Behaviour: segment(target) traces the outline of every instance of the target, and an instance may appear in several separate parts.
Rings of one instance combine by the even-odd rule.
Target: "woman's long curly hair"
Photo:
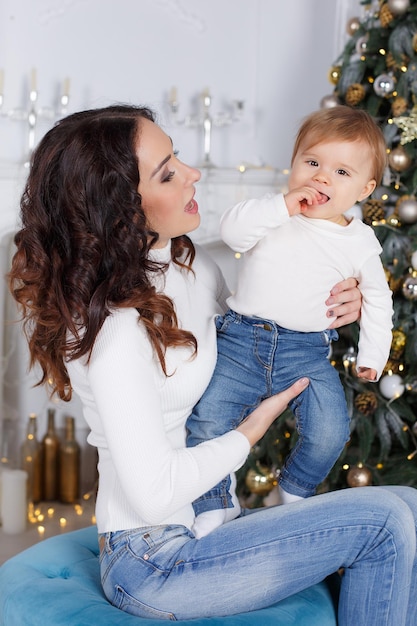
[[[65,362],[85,355],[89,358],[97,335],[112,307],[136,307],[165,374],[165,352],[168,346],[191,346],[195,352],[197,345],[193,335],[179,328],[173,302],[154,288],[151,276],[167,268],[149,260],[149,251],[158,239],[158,234],[150,229],[146,219],[138,189],[140,177],[140,164],[136,155],[136,143],[140,141],[141,119],[154,120],[154,115],[148,108],[125,105],[116,105],[105,108],[76,113],[61,120],[44,136],[32,157],[30,172],[21,200],[21,228],[15,236],[16,250],[8,277],[11,292],[20,306],[30,352],[30,365],[39,364],[44,374],[38,384],[49,384],[51,391],[68,402],[72,392]],[[196,251],[187,236],[172,239],[172,261],[189,271]]]

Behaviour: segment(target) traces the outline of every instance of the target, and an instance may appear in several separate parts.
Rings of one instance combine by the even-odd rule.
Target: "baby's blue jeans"
[[[296,444],[280,470],[279,481],[283,489],[292,494],[303,497],[314,495],[317,487],[326,477],[338,458],[350,436],[350,424],[344,391],[338,373],[328,359],[331,341],[339,338],[335,329],[321,332],[302,333],[282,328],[273,321],[244,316],[229,310],[225,315],[216,317],[218,355],[215,370],[208,387],[187,422],[187,445],[191,447],[205,440],[219,436],[234,428],[264,399],[285,389],[302,376],[310,378],[310,385],[289,405],[295,416],[299,436]],[[195,513],[232,506],[229,490],[230,479],[226,478],[193,503]]]

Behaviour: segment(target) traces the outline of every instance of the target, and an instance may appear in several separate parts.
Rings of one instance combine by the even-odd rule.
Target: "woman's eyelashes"
[[[175,171],[168,171],[167,173],[163,175],[162,181],[163,183],[168,182],[172,179],[175,174]]]

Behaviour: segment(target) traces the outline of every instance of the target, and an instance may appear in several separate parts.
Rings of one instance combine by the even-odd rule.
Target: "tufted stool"
[[[144,619],[132,616],[112,606],[106,599],[101,588],[99,572],[97,528],[94,526],[44,540],[12,558],[0,568],[0,625],[7,626],[161,626],[161,620]],[[267,608],[232,616],[195,619],[176,622],[185,626],[242,626],[246,625],[273,626],[336,626],[336,615],[328,586],[323,582]]]

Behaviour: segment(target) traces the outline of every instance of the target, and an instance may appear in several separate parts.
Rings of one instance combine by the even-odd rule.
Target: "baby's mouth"
[[[319,192],[320,194],[320,198],[318,204],[321,205],[325,204],[326,203],[330,200],[330,197],[323,193]]]

